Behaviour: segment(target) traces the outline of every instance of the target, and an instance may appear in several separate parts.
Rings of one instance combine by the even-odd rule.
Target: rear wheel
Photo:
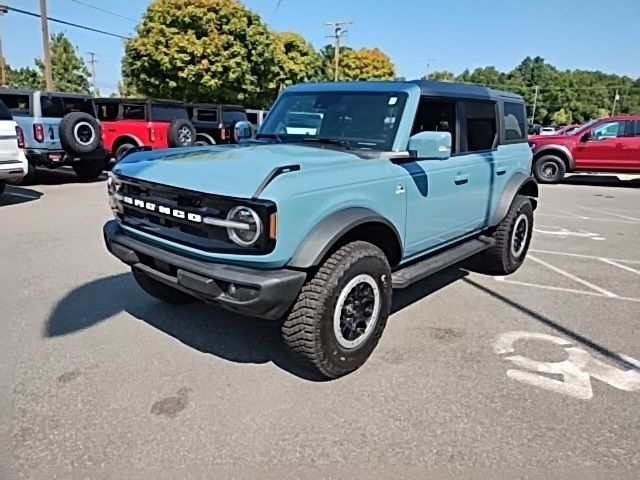
[[[384,253],[377,247],[364,241],[357,241],[348,244],[335,252],[327,259],[317,272],[303,287],[296,302],[282,327],[283,340],[289,351],[315,372],[327,378],[337,378],[357,369],[367,360],[377,344],[385,327],[391,306],[392,294],[390,267]]]
[[[533,173],[538,182],[543,183],[558,183],[563,179],[566,173],[566,166],[563,160],[559,157],[555,155],[544,155],[535,160],[533,167]]]
[[[78,177],[84,180],[93,180],[97,178],[102,174],[105,163],[103,159],[99,159],[97,160],[86,160],[78,162],[73,164],[72,167],[74,171]]]
[[[132,271],[134,278],[140,287],[150,295],[164,302],[174,304],[185,304],[195,302],[196,298],[181,291],[164,284],[148,276],[143,272],[133,267]]]
[[[124,143],[124,144],[119,145],[114,154],[116,162],[122,159],[130,149],[135,147],[136,146],[130,143]]]

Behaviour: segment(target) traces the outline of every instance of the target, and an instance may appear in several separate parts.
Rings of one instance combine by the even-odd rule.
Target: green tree
[[[43,78],[37,70],[29,67],[25,67],[17,69],[13,69],[7,65],[6,76],[7,74],[7,84],[11,87],[15,88],[36,89],[42,88]]]
[[[207,101],[240,102],[248,106],[265,106],[273,100],[273,93],[277,88],[277,78],[281,74],[276,65],[276,43],[273,36],[257,15],[235,0],[155,0],[148,8],[137,30],[137,35],[126,43],[123,64],[123,76],[130,79],[138,92],[148,96]]]
[[[456,80],[456,77],[454,73],[449,71],[435,71],[421,78],[432,80],[446,82],[452,82]]]
[[[572,123],[572,116],[571,112],[564,108],[561,109],[553,113],[550,118],[555,125],[568,125]]]
[[[340,47],[340,54],[338,76],[338,80],[393,80],[396,76],[395,67],[390,58],[378,48],[363,48],[356,50],[346,47]],[[334,75],[334,46],[328,45],[321,49],[321,54],[324,60],[324,70],[325,78],[333,81]]]
[[[276,80],[278,90],[279,89],[298,83],[319,80],[322,76],[322,57],[301,35],[291,32],[275,32],[274,36],[276,48],[276,62],[278,74]]]
[[[84,61],[78,52],[77,48],[69,40],[62,31],[56,34],[52,34],[50,42],[51,54],[53,89],[56,91],[78,93],[90,93],[91,90],[89,81],[90,73]],[[36,59],[35,62],[40,72],[41,77],[44,78],[44,64],[41,59]],[[44,89],[44,80],[42,83]]]

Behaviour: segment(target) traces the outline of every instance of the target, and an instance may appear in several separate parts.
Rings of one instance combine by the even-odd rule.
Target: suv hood
[[[308,146],[277,144],[268,145],[193,147],[168,149],[131,153],[112,169],[115,174],[160,184],[211,194],[241,198],[250,198],[261,183],[274,168],[290,165],[300,165],[302,170],[362,161],[357,155],[342,151]]]

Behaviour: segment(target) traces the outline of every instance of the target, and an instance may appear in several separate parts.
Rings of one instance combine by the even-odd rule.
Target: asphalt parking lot
[[[166,306],[142,293],[125,266],[105,252],[100,226],[111,217],[103,181],[79,184],[70,172],[46,172],[33,187],[9,187],[0,200],[0,243],[3,255],[0,309],[3,324],[0,385],[0,478],[454,478],[639,478],[640,467],[640,182],[602,177],[573,177],[562,185],[542,186],[530,256],[521,270],[507,278],[492,278],[455,267],[396,294],[393,314],[377,350],[361,370],[333,382],[317,382],[288,359],[281,348],[277,323],[244,318],[201,304],[184,307]]]

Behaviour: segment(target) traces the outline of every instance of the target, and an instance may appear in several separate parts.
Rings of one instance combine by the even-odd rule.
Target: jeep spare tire
[[[90,153],[94,151],[99,147],[101,142],[100,133],[100,127],[97,120],[92,116],[83,112],[71,112],[63,117],[59,125],[59,134],[61,145],[67,152],[80,155]]]
[[[169,147],[182,147],[191,146],[195,142],[196,134],[194,126],[187,119],[175,119],[170,122],[168,133]]]

